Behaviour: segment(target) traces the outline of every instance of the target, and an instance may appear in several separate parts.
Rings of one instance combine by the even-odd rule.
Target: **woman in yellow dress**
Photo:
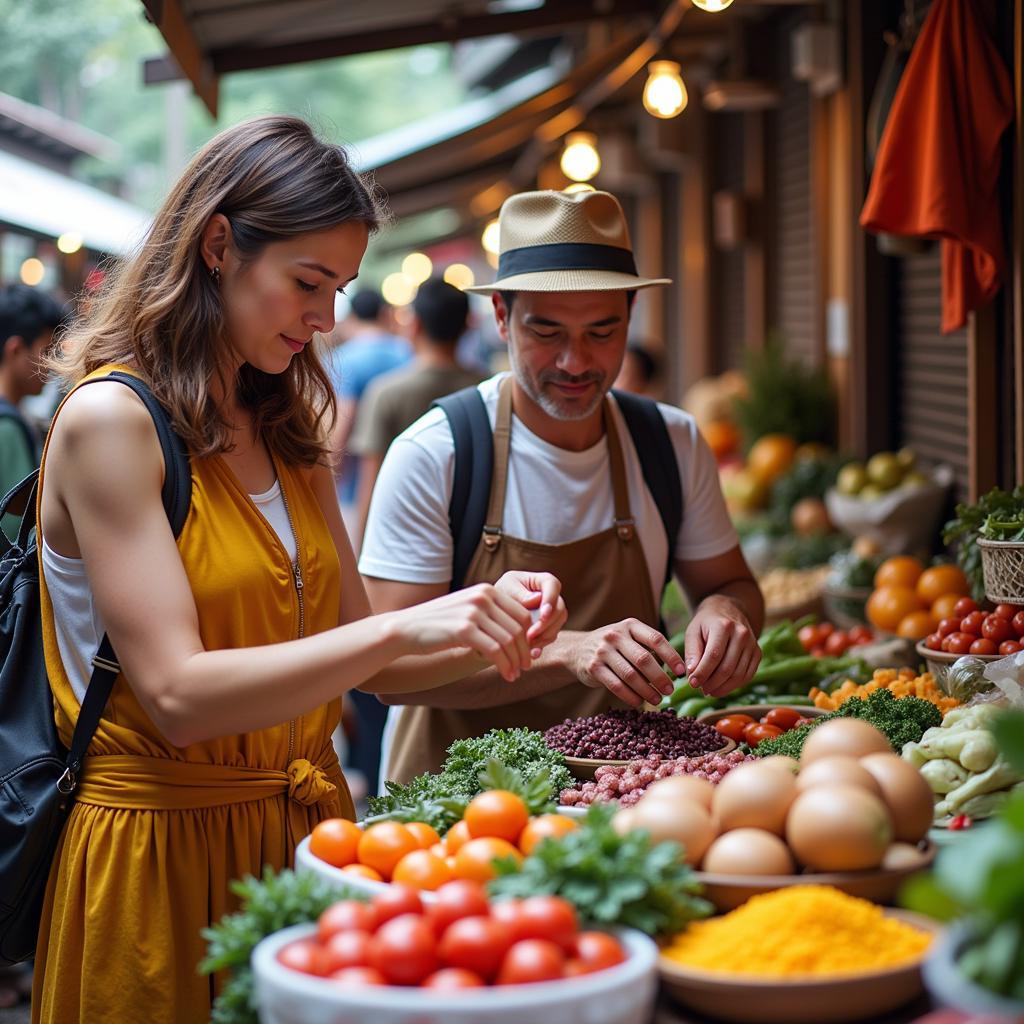
[[[200,151],[166,200],[136,254],[117,270],[89,316],[65,340],[56,366],[73,389],[57,414],[44,457],[39,512],[45,652],[61,738],[69,743],[100,636],[109,634],[122,669],[83,763],[76,801],[51,870],[37,952],[33,1020],[47,1022],[199,1022],[209,1018],[214,983],[196,973],[204,949],[199,930],[233,908],[229,880],[291,863],[295,843],[323,818],[354,812],[331,742],[343,692],[356,687],[375,692],[439,686],[465,671],[467,648],[513,681],[566,620],[556,579],[512,572],[492,587],[477,587],[401,612],[372,617],[337,506],[326,442],[334,401],[311,339],[333,329],[335,292],[354,279],[379,212],[373,194],[352,170],[342,149],[319,141],[301,119],[269,116],[229,129]],[[146,380],[191,452],[191,509],[179,538],[174,539],[161,502],[163,458],[151,417],[131,389],[111,380],[75,386],[116,367]],[[451,663],[424,673],[416,656],[451,648]]]

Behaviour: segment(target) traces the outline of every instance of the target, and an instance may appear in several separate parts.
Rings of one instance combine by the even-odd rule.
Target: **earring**
[[[219,286],[221,282],[221,270],[219,266],[216,265],[209,269],[209,274],[215,286]]]

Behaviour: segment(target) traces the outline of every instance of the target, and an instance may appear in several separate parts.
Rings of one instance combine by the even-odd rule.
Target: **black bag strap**
[[[449,523],[454,546],[451,591],[461,589],[480,538],[486,517],[493,467],[492,431],[484,400],[475,384],[438,400],[434,404],[442,409],[448,419],[453,436],[455,453],[453,487],[449,507]]]
[[[112,379],[129,386],[144,403],[154,422],[164,457],[165,477],[162,492],[163,505],[175,538],[180,534],[188,514],[191,501],[191,471],[187,448],[172,428],[168,415],[144,382],[138,378],[119,371],[113,371],[105,377],[94,378],[86,383]],[[120,668],[109,637],[105,634],[93,659],[93,671],[80,710],[69,751],[64,774],[58,784],[62,792],[71,793],[75,788],[82,759],[98,725]]]
[[[663,417],[653,400],[614,389],[613,394],[625,420],[640,461],[644,480],[657,506],[668,541],[668,555],[664,584],[668,584],[672,577],[674,568],[674,555],[683,517],[682,485],[675,450]]]
[[[0,397],[0,418],[11,419],[16,423],[24,438],[31,458],[33,462],[38,462],[38,450],[39,440],[34,434],[28,423],[16,405],[5,398]]]
[[[3,543],[0,556],[5,555],[15,544],[21,552],[27,552],[30,532],[35,524],[35,502],[39,472],[38,467],[16,484],[0,499],[0,539]],[[24,511],[21,515],[19,530],[16,540],[12,542],[2,527],[3,518],[7,515],[9,506],[16,501],[26,490],[30,491],[24,502]]]

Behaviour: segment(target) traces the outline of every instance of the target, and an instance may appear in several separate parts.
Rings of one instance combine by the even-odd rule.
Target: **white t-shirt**
[[[454,442],[446,415],[434,408],[396,438],[385,456],[374,491],[359,564],[361,574],[399,582],[440,583],[451,580],[453,553],[448,514],[454,471]],[[613,526],[614,507],[606,437],[582,452],[568,451],[542,440],[514,416],[503,528],[505,534],[539,543],[564,544],[598,533]],[[690,415],[670,405],[659,405],[676,453],[683,490],[683,520],[675,545],[676,560],[700,560],[723,554],[738,544],[738,539],[727,512],[719,484],[715,459]],[[648,566],[656,607],[660,599],[668,550],[663,524],[654,500],[644,483],[641,466],[627,427],[613,398],[612,403],[623,451],[631,509]],[[478,385],[494,428],[500,382],[506,374],[500,374]]]

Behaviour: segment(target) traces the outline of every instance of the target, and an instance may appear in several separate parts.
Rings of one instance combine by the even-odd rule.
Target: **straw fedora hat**
[[[633,290],[672,283],[669,279],[640,277],[637,273],[625,218],[618,200],[608,192],[586,191],[567,193],[552,190],[521,193],[509,197],[501,208],[499,222],[499,261],[496,280],[492,284],[469,287],[466,291],[482,293],[502,291],[553,292]]]

